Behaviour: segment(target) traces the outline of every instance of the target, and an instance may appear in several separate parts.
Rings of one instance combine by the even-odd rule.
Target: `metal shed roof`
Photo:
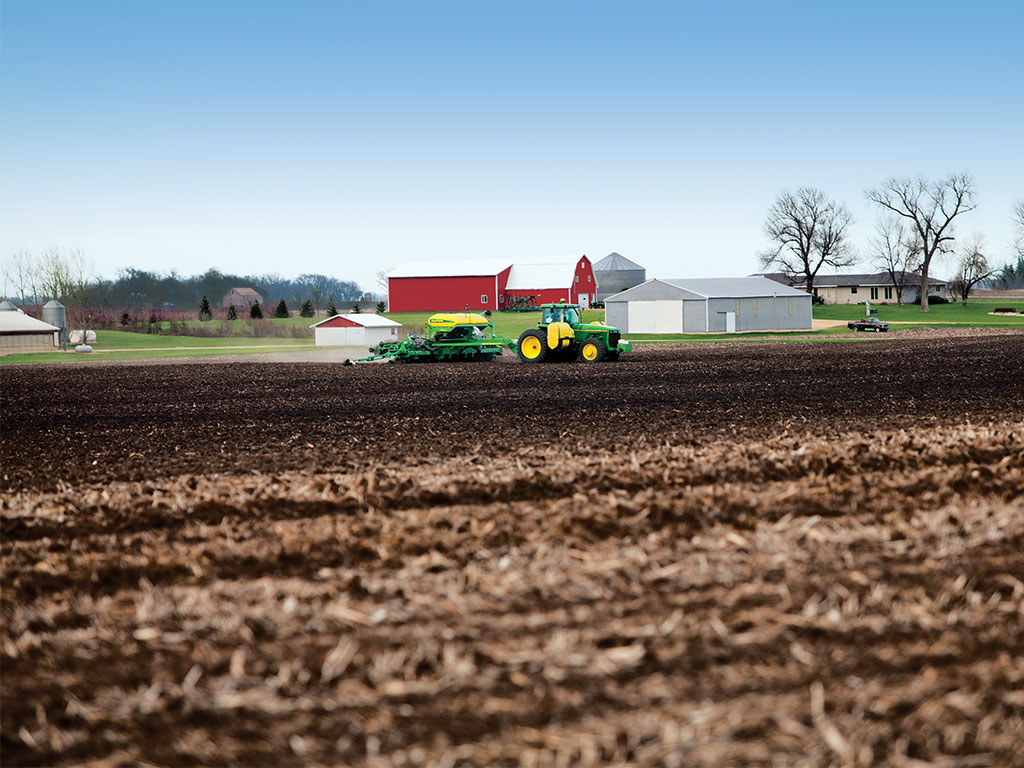
[[[18,311],[0,312],[0,333],[42,333],[59,331],[59,328]]]
[[[358,325],[365,327],[400,327],[401,323],[395,321],[377,314],[361,313],[349,313],[334,315],[308,327],[315,328],[336,318],[341,317]]]
[[[645,268],[624,257],[616,252],[613,252],[593,265],[594,272],[631,271],[644,271]]]
[[[387,277],[391,278],[427,277],[494,276],[509,268],[510,262],[506,260],[496,259],[479,259],[475,260],[442,260],[407,262],[396,267]]]
[[[506,287],[510,290],[532,290],[568,288],[572,285],[576,267],[580,259],[567,262],[543,263],[517,263],[512,266]]]
[[[628,290],[606,298],[606,302],[628,301],[636,296],[635,292],[640,293],[642,289],[652,283],[659,283],[679,293],[679,298],[754,298],[774,296],[809,296],[806,292],[789,287],[764,277],[737,277],[735,278],[705,278],[653,279]]]

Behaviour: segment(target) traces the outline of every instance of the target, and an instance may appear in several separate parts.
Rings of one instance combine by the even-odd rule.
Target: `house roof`
[[[263,296],[253,289],[248,287],[238,287],[236,288],[231,288],[229,293],[236,293],[244,297],[262,300]]]
[[[5,301],[0,302],[0,311],[15,311],[20,312],[21,310],[15,305],[7,300],[3,300]]]
[[[633,271],[644,271],[645,268],[626,258],[616,252],[613,252],[593,265],[594,272]]]
[[[0,333],[45,333],[59,331],[59,328],[18,311],[0,312]]]
[[[630,301],[630,294],[652,283],[659,283],[670,287],[688,295],[681,298],[755,298],[776,296],[789,297],[807,297],[807,293],[787,286],[765,277],[753,276],[753,277],[707,278],[651,279],[640,285],[606,298],[605,302]]]
[[[485,258],[472,260],[442,260],[407,262],[399,265],[387,276],[391,278],[428,277],[481,276],[494,276],[509,268],[510,262],[506,260]]]
[[[890,286],[894,283],[888,272],[882,271],[873,273],[839,274],[820,274],[815,277],[814,284],[816,288],[833,287],[874,286]],[[904,272],[904,285],[912,285],[919,284],[920,274]],[[929,278],[929,285],[945,285],[947,281]],[[804,284],[803,278],[799,277],[792,281],[796,285]]]
[[[315,328],[340,317],[355,324],[365,327],[400,327],[401,323],[395,321],[377,314],[361,313],[336,314],[308,327]]]
[[[571,261],[538,263],[517,263],[512,266],[506,286],[508,290],[523,290],[566,289],[572,287],[576,268],[579,258]]]

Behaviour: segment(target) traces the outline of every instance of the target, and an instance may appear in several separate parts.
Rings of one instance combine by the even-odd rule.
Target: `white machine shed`
[[[742,277],[738,278],[652,279],[640,285],[609,297],[605,301],[607,322],[630,334],[714,333],[763,330],[811,330],[811,295],[763,277]]]

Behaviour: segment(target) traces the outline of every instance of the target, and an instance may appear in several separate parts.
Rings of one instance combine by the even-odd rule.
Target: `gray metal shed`
[[[763,277],[740,277],[735,278],[667,279],[651,279],[640,285],[605,299],[606,321],[626,333],[643,333],[647,334],[751,331],[760,330],[811,330],[811,295]]]
[[[603,301],[609,296],[641,284],[646,281],[646,269],[617,253],[614,252],[592,265],[597,283],[596,301]]]

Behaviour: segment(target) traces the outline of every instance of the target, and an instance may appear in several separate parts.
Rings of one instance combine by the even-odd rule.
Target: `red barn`
[[[389,276],[389,312],[430,311],[500,310],[509,307],[513,297],[533,296],[536,304],[563,301],[591,306],[595,298],[597,285],[590,260],[584,256],[578,260],[559,262],[535,262],[511,264],[505,261],[489,260],[408,263],[397,268]]]
[[[507,298],[534,296],[536,304],[555,303],[562,301],[579,304],[588,307],[594,302],[597,286],[591,263],[587,257],[583,256],[577,261],[525,263],[517,263],[512,266],[506,286]]]

